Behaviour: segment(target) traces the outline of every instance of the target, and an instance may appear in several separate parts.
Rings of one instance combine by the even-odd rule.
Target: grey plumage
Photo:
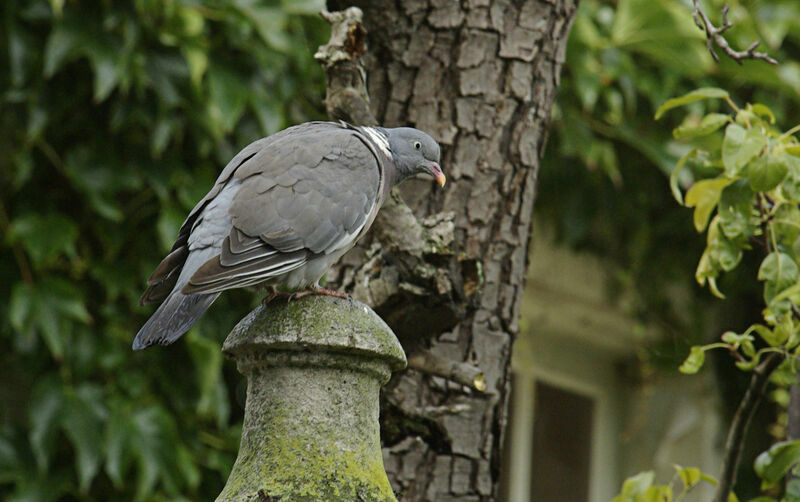
[[[132,348],[141,349],[154,344],[170,344],[185,333],[224,290],[262,284],[285,287],[294,290],[318,286],[319,278],[367,231],[391,188],[408,177],[423,172],[432,174],[442,186],[445,179],[438,164],[440,153],[438,144],[427,134],[412,128],[382,128],[354,127],[343,123],[311,122],[292,127],[248,145],[229,162],[210,191],[193,209],[183,224],[173,247],[148,280],[140,305],[162,303],[136,335]]]

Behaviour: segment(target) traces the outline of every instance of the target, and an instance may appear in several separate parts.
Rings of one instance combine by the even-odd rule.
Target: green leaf
[[[760,117],[767,118],[769,124],[775,124],[775,117],[771,109],[765,105],[758,103],[752,104],[747,106],[752,112]]]
[[[189,67],[191,81],[196,87],[200,86],[203,77],[208,67],[208,55],[202,48],[195,46],[187,46],[182,48],[182,52]]]
[[[792,478],[786,485],[786,492],[785,494],[786,502],[800,502],[800,479],[796,478]]]
[[[702,474],[699,468],[693,467],[681,467],[676,465],[674,467],[682,481],[684,486],[684,490],[690,490],[698,483],[702,480]]]
[[[746,332],[741,335],[731,331],[728,331],[723,334],[721,338],[723,342],[737,346],[743,343],[748,342],[752,342],[755,338]]]
[[[286,53],[291,49],[291,42],[289,38],[286,34],[286,23],[289,21],[287,15],[279,8],[260,6],[253,2],[244,0],[239,0],[233,3],[238,8],[248,21],[254,25],[258,33],[266,44],[275,50]]]
[[[690,351],[690,353],[686,359],[679,368],[679,371],[685,374],[695,374],[701,369],[705,361],[705,349],[701,346],[693,346]]]
[[[65,216],[58,214],[49,214],[29,213],[12,220],[6,239],[11,244],[20,243],[30,257],[35,268],[42,268],[50,264],[60,255],[66,255],[73,258],[76,254],[75,244],[78,236],[78,227],[74,222]]]
[[[790,468],[800,460],[800,441],[783,441],[775,444],[756,458],[754,465],[754,469],[756,473],[762,481],[762,487],[767,488],[772,486],[781,481]]]
[[[766,137],[757,129],[745,129],[737,124],[731,124],[726,128],[722,148],[722,159],[726,176],[731,177],[735,177],[740,175],[744,167],[760,153],[765,147],[767,143]]]
[[[789,167],[784,160],[784,156],[767,155],[758,158],[749,164],[747,173],[751,187],[754,191],[761,192],[765,192],[771,190],[779,185],[787,175]]]
[[[712,133],[733,119],[727,114],[711,113],[702,118],[699,123],[684,123],[673,130],[673,136],[677,139],[693,138],[707,135]]]
[[[612,502],[626,502],[640,499],[637,497],[644,495],[650,487],[652,487],[655,477],[654,471],[645,471],[628,478],[624,481],[621,492],[618,496],[614,498]]]
[[[118,84],[120,79],[116,54],[118,53],[106,43],[100,43],[89,47],[86,52],[92,66],[94,74],[94,101],[97,103],[103,102],[110,94]]]
[[[781,189],[787,198],[796,202],[800,202],[800,158],[788,154],[784,159],[789,168],[788,174],[781,184]]]
[[[729,271],[735,268],[741,260],[743,253],[741,245],[728,238],[724,233],[720,231],[720,221],[719,217],[715,217],[710,226],[707,236],[707,250],[709,254],[709,258],[719,265],[720,269],[724,271]]]
[[[197,373],[197,381],[200,395],[197,406],[198,414],[205,417],[218,415],[216,407],[220,404],[217,400],[217,390],[222,378],[222,372],[223,358],[217,342],[197,335],[195,330],[186,337],[188,348],[194,362]]]
[[[715,178],[697,181],[689,190],[686,195],[686,205],[690,207],[695,207],[694,216],[694,222],[695,228],[698,232],[702,232],[706,227],[710,216],[719,201],[722,190],[734,180],[724,178]]]
[[[711,260],[711,253],[707,248],[702,254],[695,272],[695,279],[700,286],[704,286],[707,280],[715,278],[719,273],[719,268],[717,264]]]
[[[162,209],[157,221],[156,226],[159,239],[162,249],[167,250],[171,248],[178,234],[180,228],[185,218],[184,213],[171,206]]]
[[[48,379],[39,383],[33,394],[29,411],[30,428],[29,437],[35,460],[40,471],[45,471],[49,465],[49,461],[54,449],[53,444],[56,436],[59,418],[63,405],[63,395],[58,383],[52,379]]]
[[[800,237],[800,210],[795,203],[790,204],[782,203],[775,210],[771,221],[772,229],[779,243],[789,247]]]
[[[774,309],[779,306],[773,303],[775,297],[781,292],[797,283],[800,272],[796,263],[792,257],[787,254],[780,252],[772,252],[763,260],[758,272],[758,279],[765,281],[764,290],[764,298],[767,305]],[[785,304],[782,309],[789,308]]]
[[[680,205],[684,205],[683,195],[679,186],[679,176],[682,169],[688,160],[696,155],[698,150],[695,147],[680,158],[671,172],[669,178],[670,188],[674,198]]]
[[[69,23],[63,23],[56,26],[49,36],[44,49],[43,73],[46,78],[52,77],[60,68],[64,64],[69,60],[79,56],[82,49],[86,41],[85,34],[77,27],[73,24]]]
[[[103,399],[103,394],[100,388],[89,384],[85,384],[69,394],[60,418],[64,431],[76,450],[76,467],[78,471],[79,485],[81,492],[87,493],[91,482],[98,472],[102,456],[103,446],[102,430],[104,421],[107,413],[102,403]]]
[[[781,346],[788,338],[788,334],[784,331],[776,330],[774,331],[763,325],[757,324],[753,324],[746,332],[754,331],[768,344],[773,347]]]
[[[727,98],[729,95],[727,91],[717,88],[701,88],[690,92],[680,97],[669,99],[658,108],[655,115],[655,119],[657,120],[668,110],[697,101],[707,99],[716,99]]]
[[[720,228],[727,237],[733,239],[740,236],[747,238],[753,235],[759,222],[758,215],[754,210],[755,198],[755,193],[750,189],[749,184],[746,180],[738,180],[723,189],[718,206],[718,212]]]
[[[711,277],[708,277],[709,288],[713,295],[721,299],[725,299],[726,297],[719,289],[716,281],[716,277],[715,276]]]
[[[230,132],[242,114],[246,103],[247,89],[237,74],[219,65],[211,65],[208,70],[208,81],[210,96],[209,109],[212,119],[220,122],[223,132]]]
[[[79,293],[74,285],[59,279],[49,278],[32,285],[18,282],[14,287],[10,304],[10,320],[13,328],[26,336],[31,333],[38,332],[44,340],[54,358],[60,360],[63,356],[67,336],[71,320],[83,323],[91,323],[91,318]]]
[[[758,279],[766,281],[775,281],[787,287],[795,283],[798,277],[798,267],[792,257],[785,253],[779,252],[772,252],[763,260],[758,272]]]
[[[288,14],[317,15],[320,11],[325,9],[325,0],[281,0],[281,9]]]
[[[122,408],[119,403],[115,403],[106,425],[105,436],[105,446],[106,458],[104,468],[115,487],[119,490],[124,487],[125,476],[133,460],[131,441],[135,441],[134,432],[129,415],[130,410]]]

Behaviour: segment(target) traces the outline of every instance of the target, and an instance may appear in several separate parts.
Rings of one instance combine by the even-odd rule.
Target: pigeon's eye
[[[419,141],[415,141],[414,140],[413,145],[416,150],[420,150],[422,147],[421,143]]]

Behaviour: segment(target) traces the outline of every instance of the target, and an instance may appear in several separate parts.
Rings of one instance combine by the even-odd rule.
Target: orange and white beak
[[[427,171],[433,176],[438,184],[442,187],[446,184],[446,177],[438,163],[434,162],[430,162],[427,167]]]

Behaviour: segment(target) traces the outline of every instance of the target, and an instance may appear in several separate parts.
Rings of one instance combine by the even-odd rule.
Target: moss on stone
[[[367,306],[355,300],[348,300],[327,296],[310,295],[293,301],[274,301],[265,306],[260,306],[238,323],[224,343],[223,352],[233,355],[245,345],[257,344],[263,347],[292,347],[298,350],[311,349],[322,346],[328,351],[343,351],[353,354],[364,353],[387,361],[394,372],[406,367],[406,359],[402,348],[391,330],[379,316]]]
[[[259,501],[259,491],[282,502],[339,501],[396,501],[383,467],[378,420],[379,385],[388,379],[390,367],[396,369],[405,366],[405,356],[393,333],[372,310],[358,302],[326,297],[305,297],[293,302],[277,302],[255,310],[238,324],[226,341],[223,350],[237,359],[238,367],[248,376],[248,390],[240,451],[230,477],[217,502]]]

